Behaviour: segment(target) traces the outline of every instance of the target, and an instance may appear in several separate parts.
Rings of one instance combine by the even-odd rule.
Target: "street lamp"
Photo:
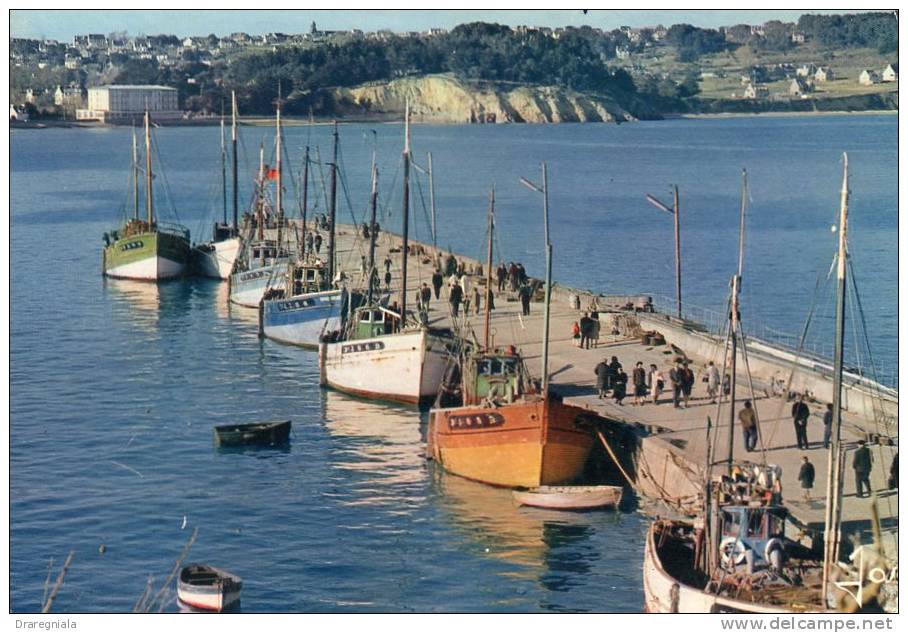
[[[673,215],[674,223],[675,258],[676,280],[677,318],[682,319],[681,267],[680,238],[679,197],[677,185],[672,185],[673,197],[673,206],[671,207],[663,203],[650,194],[646,194],[646,200],[659,209]]]

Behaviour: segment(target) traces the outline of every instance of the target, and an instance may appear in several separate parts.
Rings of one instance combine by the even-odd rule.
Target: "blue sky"
[[[320,28],[330,30],[357,28],[367,31],[388,28],[395,31],[424,30],[431,27],[451,27],[464,22],[479,21],[547,26],[588,25],[608,29],[620,26],[670,25],[685,22],[704,27],[715,27],[740,23],[761,23],[773,19],[794,22],[804,10],[620,10],[593,9],[586,16],[579,10],[346,10],[202,10],[180,11],[150,10],[11,10],[10,33],[12,37],[49,38],[67,41],[74,35],[88,32],[107,33],[126,30],[131,34],[148,34],[165,33],[183,36],[213,33],[223,35],[238,31],[254,34],[270,32],[305,32],[314,19]]]

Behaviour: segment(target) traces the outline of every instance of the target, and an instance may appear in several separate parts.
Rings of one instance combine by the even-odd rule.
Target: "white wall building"
[[[89,88],[87,109],[77,111],[75,118],[85,120],[100,120],[104,122],[130,121],[142,116],[147,109],[154,120],[169,120],[182,117],[179,110],[177,89],[171,87],[150,85],[113,85]]]

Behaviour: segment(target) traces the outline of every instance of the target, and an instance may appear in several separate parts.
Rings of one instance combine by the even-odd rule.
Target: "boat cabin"
[[[250,252],[250,265],[260,264],[265,265],[269,265],[281,258],[289,256],[286,249],[280,248],[278,244],[275,240],[267,240],[256,242],[251,245]]]
[[[746,563],[752,570],[769,567],[781,571],[784,558],[785,528],[787,510],[784,506],[769,505],[760,507],[744,506],[726,506],[721,508],[719,513],[720,555],[723,566],[732,567]]]
[[[215,222],[212,233],[212,241],[215,242],[225,241],[236,236],[237,232],[230,224],[219,222]]]
[[[358,308],[355,313],[350,340],[374,338],[394,333],[400,331],[401,317],[396,311],[380,306],[375,305]]]
[[[293,266],[291,276],[292,282],[291,295],[294,296],[324,291],[330,289],[330,281],[327,277],[327,270],[323,262],[317,261]]]
[[[464,390],[464,405],[478,404],[484,401],[503,403],[510,403],[520,396],[529,392],[527,374],[523,361],[512,345],[503,350],[494,350],[490,353],[483,353],[468,357],[465,363],[463,384]]]

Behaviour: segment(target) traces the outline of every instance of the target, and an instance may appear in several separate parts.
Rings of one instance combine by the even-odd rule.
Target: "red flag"
[[[276,180],[278,177],[278,170],[272,168],[267,171],[266,175],[266,179],[269,180]]]

